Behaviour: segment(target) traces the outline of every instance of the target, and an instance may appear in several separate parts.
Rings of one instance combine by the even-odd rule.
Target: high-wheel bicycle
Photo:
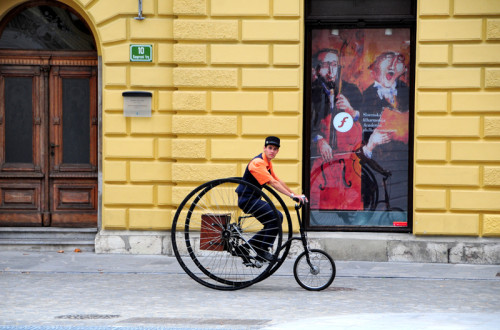
[[[301,241],[304,251],[298,255],[293,268],[295,278],[299,285],[308,290],[318,291],[327,288],[334,280],[336,273],[335,263],[327,253],[318,249],[309,249],[306,232],[300,216],[301,203],[295,205],[299,227],[300,237],[294,237],[291,216],[285,203],[273,189],[265,185],[262,190],[240,178],[234,177],[210,181],[197,187],[188,194],[178,207],[173,220],[171,235],[173,251],[181,267],[192,279],[205,286],[220,290],[235,290],[244,288],[263,280],[271,275],[283,264],[289,253],[292,242],[296,240]],[[270,213],[266,218],[269,223],[263,223],[256,218],[261,216],[256,208],[246,205],[238,205],[238,196],[235,190],[241,184],[244,191],[253,194],[257,199],[268,203],[271,207]],[[269,235],[276,238],[269,251],[262,251],[254,244],[249,244],[252,238],[255,242],[257,237],[264,240]],[[267,252],[268,258],[264,258],[262,252]],[[277,210],[277,205],[284,214]]]

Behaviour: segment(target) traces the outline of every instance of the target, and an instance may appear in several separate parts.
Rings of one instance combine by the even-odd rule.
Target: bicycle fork
[[[301,207],[301,205],[296,203],[295,208],[297,215],[299,224],[300,238],[302,242],[305,253],[307,263],[309,264],[311,274],[315,275],[319,274],[319,268],[311,263],[310,258],[310,251],[307,238],[307,234],[304,228],[299,211]]]

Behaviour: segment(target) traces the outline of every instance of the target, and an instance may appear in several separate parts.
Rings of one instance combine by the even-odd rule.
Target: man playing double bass
[[[311,209],[336,210],[363,210],[363,205],[361,194],[361,183],[359,159],[354,155],[354,151],[361,146],[362,138],[362,130],[359,120],[360,115],[359,110],[362,104],[362,95],[357,86],[342,80],[340,76],[339,55],[337,51],[332,49],[324,49],[316,53],[312,79],[312,130],[311,142],[317,148],[312,148],[313,163],[311,173]]]

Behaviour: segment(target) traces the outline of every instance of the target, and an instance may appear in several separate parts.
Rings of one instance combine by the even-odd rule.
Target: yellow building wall
[[[301,181],[302,83],[303,25],[301,0],[234,0],[144,1],[144,21],[133,20],[137,10],[137,0],[121,1],[87,1],[87,9],[98,28],[102,48],[103,70],[103,195],[102,229],[159,230],[169,229],[176,207],[193,187],[212,179],[242,175],[247,162],[262,150],[265,136],[273,134],[282,137],[282,147],[275,167],[283,179],[293,187],[297,187]],[[127,90],[145,90],[153,93],[153,110],[151,118],[124,118],[122,92]],[[129,63],[128,46],[135,43],[153,44],[154,61],[150,63]]]
[[[447,235],[500,236],[500,0],[419,0],[418,5],[416,74],[414,198],[414,233],[418,235]]]
[[[172,139],[176,138],[172,129],[173,117],[175,113],[172,104],[174,91],[173,72],[175,66],[173,58],[174,39],[173,24],[174,18],[173,1],[144,0],[142,15],[147,18],[143,20],[134,19],[138,14],[138,0],[105,0],[91,1],[79,0],[97,28],[102,58],[102,163],[103,182],[102,187],[102,229],[166,229],[170,227],[172,209],[171,195],[174,184],[172,176]],[[152,106],[152,116],[148,118],[123,117],[123,91],[147,91],[153,93]],[[152,62],[129,62],[129,44],[152,44],[154,57]]]

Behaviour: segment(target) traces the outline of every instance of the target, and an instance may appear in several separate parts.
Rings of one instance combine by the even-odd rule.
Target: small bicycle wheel
[[[278,256],[278,248],[282,242],[282,233],[279,213],[269,197],[262,191],[253,185],[239,178],[228,178],[210,181],[194,189],[179,206],[173,220],[172,229],[172,244],[175,255],[180,265],[189,276],[201,284],[211,288],[222,290],[234,290],[243,288],[253,284],[265,278],[275,264]],[[264,215],[267,222],[266,231],[262,231],[264,226],[254,215],[246,213],[238,207],[238,197],[236,190],[240,184],[245,192],[250,192],[257,198],[251,199],[267,203],[270,207],[268,212]],[[274,243],[269,251],[259,250],[259,239]],[[259,213],[253,205],[245,205],[245,209],[251,208],[253,213]],[[264,251],[274,257],[267,260],[262,257]]]
[[[306,290],[319,291],[328,287],[334,280],[336,273],[336,268],[333,259],[324,251],[317,249],[312,249],[312,250],[302,252],[297,258],[294,265],[294,276],[298,284]]]

